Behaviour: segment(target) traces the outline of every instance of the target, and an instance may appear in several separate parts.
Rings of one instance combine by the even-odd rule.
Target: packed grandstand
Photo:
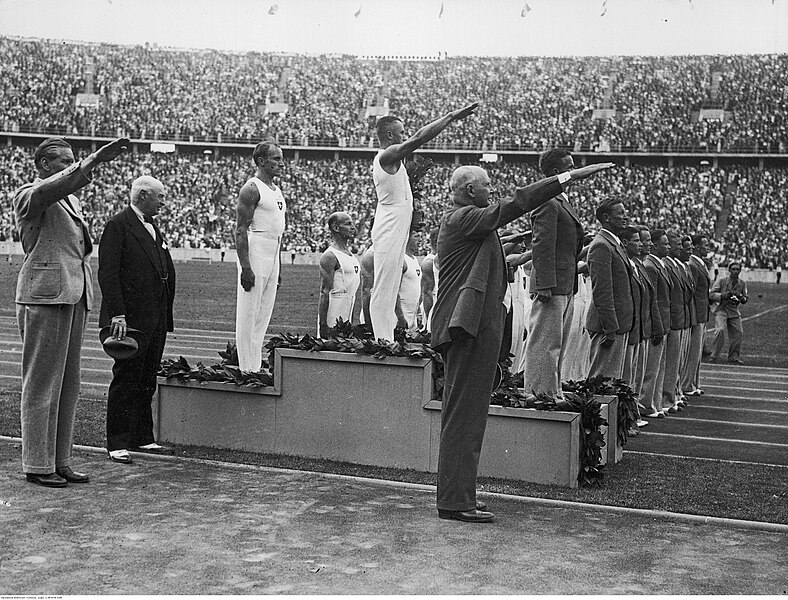
[[[708,232],[716,242],[719,261],[742,260],[750,267],[788,267],[788,218],[785,207],[788,190],[788,55],[646,57],[500,58],[461,57],[419,61],[363,60],[356,57],[244,53],[0,38],[0,134],[6,142],[0,151],[0,240],[15,239],[11,203],[12,190],[33,177],[32,148],[45,135],[66,135],[82,153],[91,139],[126,136],[139,141],[136,153],[102,167],[102,174],[81,198],[93,235],[99,236],[106,220],[128,202],[129,183],[139,174],[153,174],[167,185],[169,201],[160,221],[173,247],[233,247],[234,197],[252,171],[250,146],[265,137],[276,137],[290,159],[280,184],[288,200],[288,225],[284,247],[296,251],[320,251],[327,243],[325,220],[333,210],[346,210],[356,219],[363,236],[376,204],[370,171],[375,117],[382,109],[402,117],[410,131],[469,100],[481,103],[479,113],[442,134],[427,147],[436,163],[425,177],[422,206],[432,227],[446,202],[446,182],[454,162],[476,162],[482,152],[498,152],[504,159],[487,164],[498,194],[509,194],[518,182],[537,179],[536,153],[558,145],[588,157],[613,156],[619,167],[573,189],[581,217],[593,229],[593,211],[599,199],[613,194],[628,201],[630,216],[655,227],[678,226],[689,233]],[[181,143],[176,154],[149,153],[150,141]],[[98,101],[77,103],[78,93]]]

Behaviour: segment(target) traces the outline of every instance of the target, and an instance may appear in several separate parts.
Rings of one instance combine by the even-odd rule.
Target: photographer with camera
[[[743,329],[739,306],[748,302],[748,295],[746,283],[739,278],[742,267],[740,262],[731,262],[728,267],[729,275],[716,280],[709,292],[709,299],[712,304],[711,308],[715,321],[715,330],[712,336],[712,353],[709,361],[714,363],[719,362],[725,342],[725,334],[727,330],[729,340],[728,363],[743,364],[740,354]]]

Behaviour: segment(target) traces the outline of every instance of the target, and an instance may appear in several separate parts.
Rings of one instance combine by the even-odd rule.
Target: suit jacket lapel
[[[160,276],[162,275],[161,268],[156,241],[152,238],[150,234],[131,207],[126,207],[126,217],[130,232],[139,242],[141,247]]]

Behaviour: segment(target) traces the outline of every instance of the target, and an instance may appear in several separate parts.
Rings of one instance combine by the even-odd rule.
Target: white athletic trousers
[[[393,341],[394,337],[394,330],[397,323],[395,312],[395,306],[402,277],[402,269],[408,232],[406,228],[400,241],[393,235],[383,242],[373,241],[374,263],[374,281],[370,299],[370,313],[375,339],[381,338]]]
[[[257,232],[249,232],[248,240],[250,265],[255,275],[255,283],[249,292],[244,290],[240,282],[241,265],[237,263],[238,270],[236,316],[236,342],[240,370],[255,372],[260,371],[262,364],[262,351],[264,340],[271,317],[275,301],[279,274],[279,241]]]

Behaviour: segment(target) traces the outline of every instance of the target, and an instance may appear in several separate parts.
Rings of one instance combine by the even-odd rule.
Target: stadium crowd
[[[422,123],[433,117],[436,106],[457,107],[458,98],[475,98],[486,108],[474,120],[465,122],[432,143],[432,147],[495,149],[537,149],[560,146],[581,150],[788,152],[788,56],[558,57],[481,58],[459,57],[433,61],[364,60],[344,55],[318,56],[161,49],[155,47],[68,43],[0,38],[0,71],[5,87],[0,93],[1,126],[4,131],[117,136],[146,139],[249,141],[268,134],[284,145],[371,146],[374,115],[367,117],[366,108],[385,104],[407,123]],[[101,96],[100,108],[75,105],[76,94],[88,90]],[[700,108],[719,108],[728,111],[724,120],[696,119]],[[593,119],[593,110],[615,108],[613,119]],[[287,113],[267,112],[267,103],[287,102]]]
[[[775,267],[788,266],[788,216],[782,208],[788,189],[788,170],[738,166],[734,169],[632,165],[621,166],[575,187],[576,207],[581,220],[591,228],[594,223],[594,208],[601,197],[625,198],[631,211],[655,226],[689,222],[700,231],[715,232],[728,193],[731,201],[724,229],[714,239],[717,261],[740,260],[748,267]],[[162,213],[161,225],[173,247],[234,247],[235,200],[241,184],[249,177],[253,166],[248,155],[226,153],[218,157],[182,152],[178,154],[142,153],[135,156],[126,155],[101,168],[103,176],[85,190],[82,198],[86,219],[95,237],[100,235],[106,221],[128,203],[129,183],[143,173],[159,178],[168,188],[168,202]],[[323,251],[329,242],[325,224],[329,214],[339,209],[348,212],[357,224],[360,240],[366,239],[376,203],[368,159],[289,161],[279,183],[288,200],[288,222],[283,248],[298,252]],[[10,208],[12,191],[31,178],[32,148],[12,145],[0,148],[0,240],[14,240],[13,213]],[[422,207],[428,229],[436,226],[447,201],[447,181],[453,166],[450,162],[436,162],[424,177]],[[496,181],[495,196],[509,194],[519,181],[530,182],[539,178],[535,166],[522,163],[500,163],[486,166]],[[428,250],[423,239],[422,255]]]

